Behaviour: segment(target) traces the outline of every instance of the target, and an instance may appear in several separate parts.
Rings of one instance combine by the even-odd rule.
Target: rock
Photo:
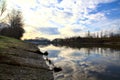
[[[44,55],[43,54],[40,50],[36,50],[36,51],[33,52],[35,53],[40,54]],[[31,52],[32,52],[32,51],[31,50]]]
[[[54,72],[58,72],[62,71],[62,68],[58,67],[54,67],[53,70]]]
[[[47,50],[43,55],[46,55],[47,57],[48,53]]]

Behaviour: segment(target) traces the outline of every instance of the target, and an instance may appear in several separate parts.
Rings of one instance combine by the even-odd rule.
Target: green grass
[[[3,51],[11,50],[12,49],[13,50],[14,49],[18,50],[16,49],[21,50],[32,51],[36,51],[38,49],[36,45],[30,43],[24,42],[24,41],[12,38],[3,36],[0,36],[0,53]],[[8,51],[8,53],[9,53],[9,52]]]
[[[1,36],[0,37],[0,49],[8,48],[12,46],[16,47],[14,46],[18,46],[23,43],[22,42],[22,41],[15,39],[7,37]]]

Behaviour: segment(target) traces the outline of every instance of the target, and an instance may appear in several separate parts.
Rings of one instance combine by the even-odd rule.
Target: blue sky
[[[111,32],[117,32],[120,27],[120,0],[7,0],[8,8],[8,10],[11,10],[13,8],[21,10],[23,13],[24,20],[26,33],[25,33],[23,38],[27,38],[44,37],[51,39],[58,38],[60,37],[61,38],[75,36],[84,36],[85,34],[88,30],[91,32],[97,32],[101,31],[106,32],[104,31]]]

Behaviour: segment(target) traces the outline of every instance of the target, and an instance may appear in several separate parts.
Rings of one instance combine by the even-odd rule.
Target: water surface
[[[41,47],[40,48],[40,49],[42,52],[47,51],[49,52],[48,58],[50,58],[55,65],[55,66],[59,66],[62,67],[63,70],[61,72],[55,73],[54,74],[55,80],[120,80],[120,50],[116,50],[108,48],[100,48],[96,47],[86,48],[80,48],[74,49],[76,48],[60,47],[56,47],[52,45],[47,46]]]

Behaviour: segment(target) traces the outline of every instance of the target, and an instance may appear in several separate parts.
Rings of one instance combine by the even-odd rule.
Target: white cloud
[[[25,30],[27,30],[25,34],[24,33],[24,38],[29,36],[29,38],[36,37],[48,37],[48,35],[50,39],[57,37],[61,37],[72,36],[83,34],[81,31],[77,33],[74,32],[73,29],[79,29],[84,31],[89,29],[92,28],[87,26],[85,25],[89,25],[93,26],[93,28],[100,27],[99,25],[102,23],[106,22],[106,24],[110,22],[107,21],[109,21],[106,17],[104,13],[99,12],[94,14],[89,14],[91,11],[96,9],[98,4],[103,3],[107,3],[115,1],[116,0],[88,0],[90,1],[82,0],[63,0],[59,3],[58,4],[57,0],[7,0],[8,2],[8,9],[14,8],[18,8],[22,10],[24,17],[25,24],[30,25],[25,28]],[[48,28],[46,27],[58,28],[59,33],[60,32],[59,36],[58,34],[56,35],[43,34],[43,33],[38,31],[37,29],[40,28],[44,28],[44,27]],[[30,35],[34,33],[36,35]]]
[[[36,5],[36,1],[34,0],[7,0],[8,4],[6,4],[10,7],[15,8],[15,5],[17,5],[21,7],[23,8],[21,9],[26,9],[24,10],[31,8],[29,7],[34,7]]]

